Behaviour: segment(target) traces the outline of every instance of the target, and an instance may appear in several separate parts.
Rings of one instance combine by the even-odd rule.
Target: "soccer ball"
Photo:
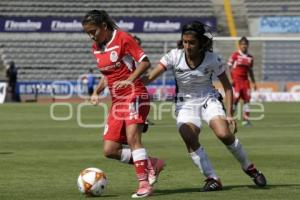
[[[107,180],[106,176],[102,170],[97,168],[87,168],[81,171],[77,181],[78,188],[80,192],[89,196],[101,196],[106,188]]]

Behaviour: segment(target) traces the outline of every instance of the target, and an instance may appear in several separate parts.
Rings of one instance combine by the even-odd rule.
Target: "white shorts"
[[[185,123],[192,123],[196,126],[200,128],[201,128],[202,123],[201,122],[203,119],[208,124],[213,117],[217,116],[221,116],[226,117],[225,111],[224,107],[222,103],[218,98],[214,97],[209,97],[205,103],[198,103],[196,99],[184,102],[177,102],[176,106],[177,124],[177,128],[179,129],[182,124]]]

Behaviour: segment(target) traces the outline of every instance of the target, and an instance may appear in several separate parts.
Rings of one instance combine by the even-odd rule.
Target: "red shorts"
[[[150,108],[150,103],[148,95],[144,95],[140,96],[136,96],[127,100],[123,102],[116,102],[112,104],[107,120],[103,135],[103,140],[109,140],[124,144],[128,143],[127,142],[126,131],[126,126],[133,124],[142,124],[146,121]]]
[[[233,87],[233,91],[234,101],[238,101],[240,98],[243,99],[244,102],[249,102],[251,98],[251,91],[250,82],[247,80],[243,81],[234,81]]]

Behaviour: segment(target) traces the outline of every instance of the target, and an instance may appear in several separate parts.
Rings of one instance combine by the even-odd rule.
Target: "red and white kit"
[[[242,98],[245,102],[249,102],[251,97],[250,94],[251,94],[251,90],[250,83],[248,77],[248,73],[249,69],[253,67],[253,63],[254,61],[253,56],[249,54],[245,54],[240,51],[237,51],[232,53],[229,59],[228,64],[230,66],[230,70],[231,76],[233,83],[233,87],[234,97],[235,99]]]
[[[120,89],[115,89],[115,82],[125,80],[133,73],[136,68],[135,63],[137,62],[141,62],[146,56],[144,52],[131,36],[127,33],[120,30],[115,30],[113,33],[112,39],[102,48],[95,43],[93,45],[92,50],[97,62],[97,66],[106,79],[107,85],[111,94],[112,100],[112,106],[109,113],[104,133],[104,140],[110,140],[122,143],[126,143],[126,133],[125,129],[127,125],[135,123],[144,123],[149,112],[149,98],[146,87],[143,84],[140,79],[135,80],[131,85]]]

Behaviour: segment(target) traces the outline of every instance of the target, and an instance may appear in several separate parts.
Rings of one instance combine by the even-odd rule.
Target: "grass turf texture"
[[[89,167],[98,167],[105,171],[108,178],[108,184],[104,196],[95,199],[130,199],[131,193],[136,190],[137,184],[132,166],[120,163],[103,157],[101,135],[104,128],[81,128],[78,124],[78,104],[72,104],[73,115],[71,119],[63,121],[56,121],[50,118],[50,104],[5,104],[0,106],[0,200],[64,200],[87,199],[82,195],[78,193],[76,183],[80,170]],[[253,183],[241,170],[239,165],[221,143],[205,125],[201,135],[201,142],[208,154],[217,173],[221,178],[224,187],[224,191],[207,193],[199,192],[203,185],[204,177],[199,173],[186,152],[185,147],[176,129],[174,120],[170,114],[165,113],[162,120],[156,120],[154,126],[142,137],[150,155],[158,156],[166,160],[167,166],[155,188],[155,195],[151,199],[177,200],[186,199],[197,199],[206,200],[211,199],[234,200],[253,199],[260,200],[298,199],[300,195],[300,103],[265,103],[264,120],[253,121],[253,127],[249,128],[239,127],[238,137],[244,146],[250,158],[264,173],[268,180],[268,186],[263,189],[256,188]],[[83,124],[87,124],[103,122],[103,111],[92,106],[86,106],[81,109],[82,114],[80,120]],[[53,110],[56,117],[65,117],[69,115],[69,107],[59,106]]]

